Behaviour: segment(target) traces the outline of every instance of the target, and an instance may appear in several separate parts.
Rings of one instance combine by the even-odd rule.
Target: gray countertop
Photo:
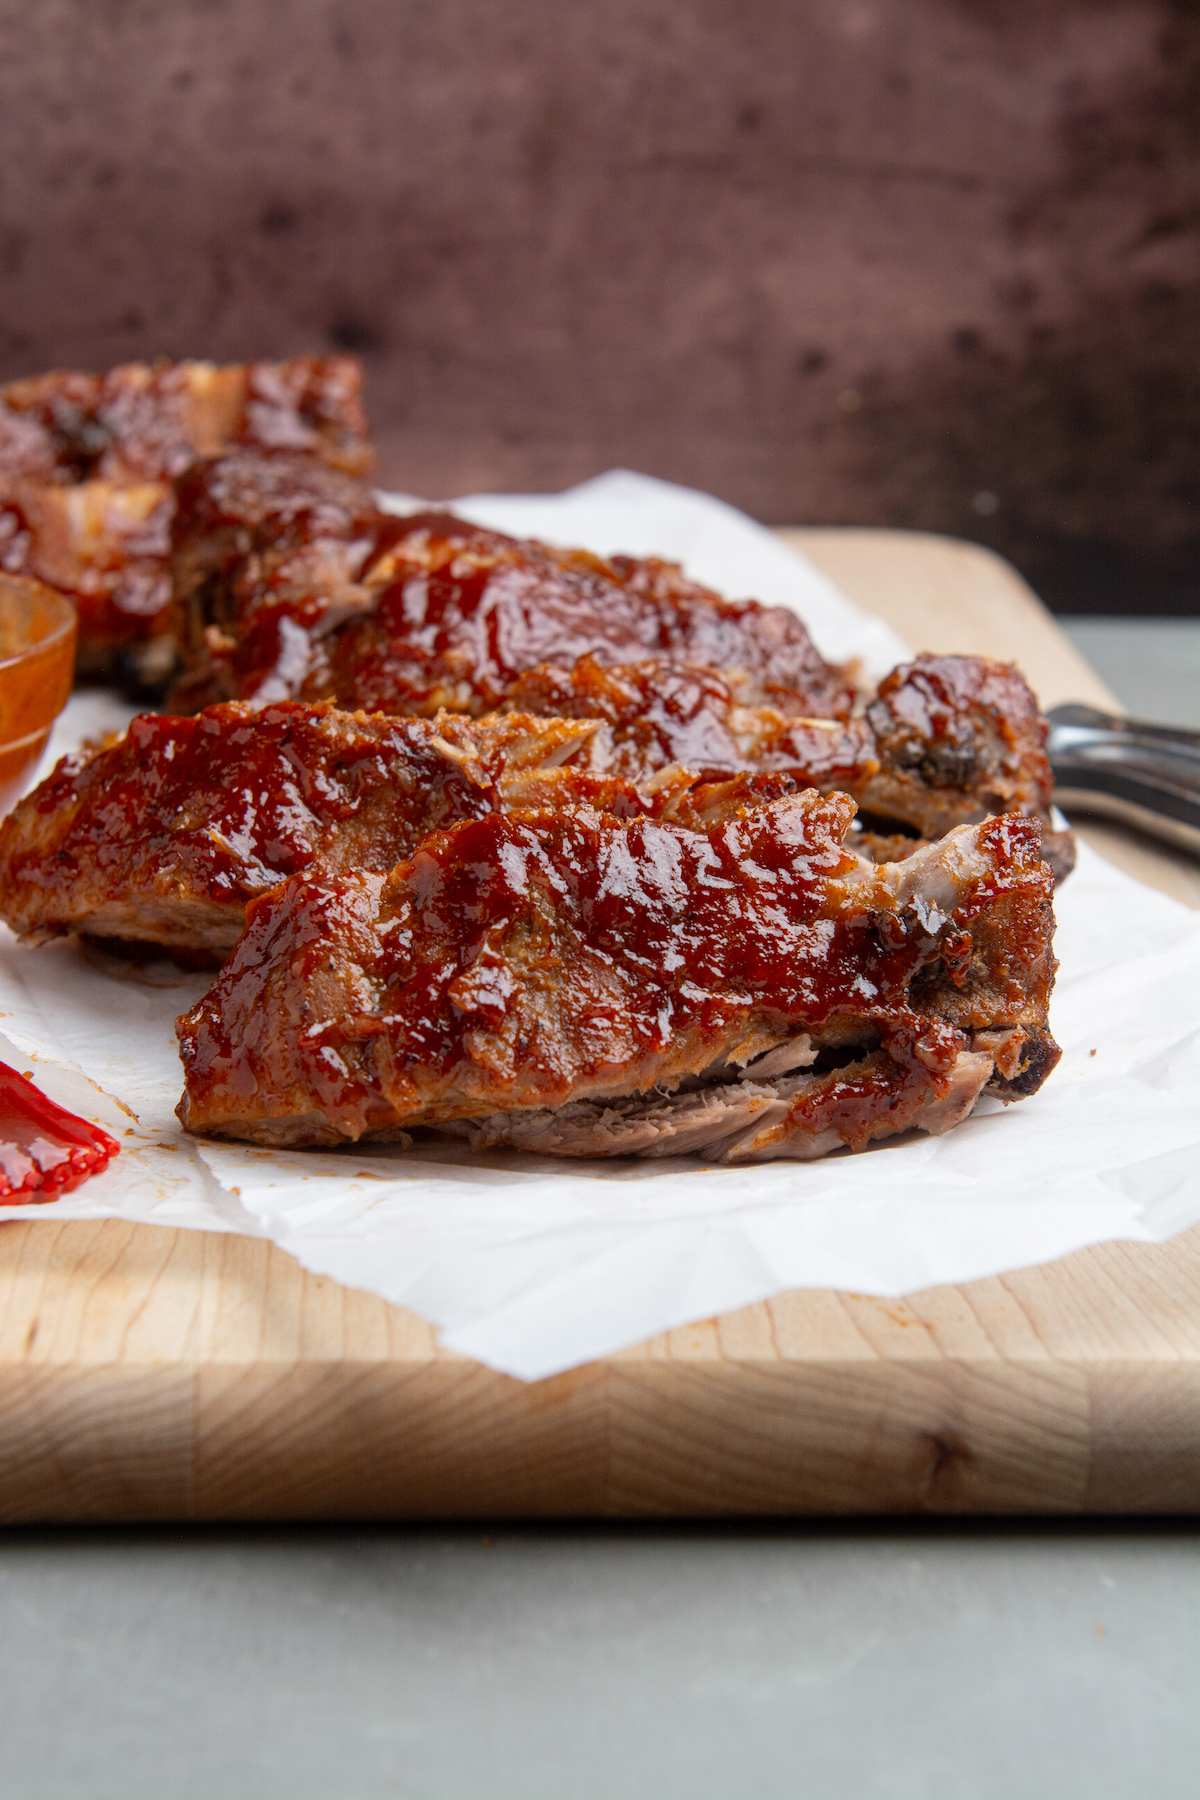
[[[0,1797],[4,1800],[461,1800],[704,1800],[708,1796],[790,1800],[1194,1800],[1200,1763],[1200,1537],[1187,1521],[961,1524],[934,1520],[858,1524],[436,1529],[391,1527],[16,1531],[0,1534]],[[1193,674],[1200,658],[1200,622],[1062,621],[1131,709],[1200,725]]]
[[[1200,730],[1200,619],[1176,618],[1118,618],[1099,616],[1062,617],[1058,621],[1078,648],[1133,716]]]
[[[0,1790],[8,1800],[311,1800],[374,1800],[393,1795],[433,1800],[686,1800],[754,1795],[757,1800],[1134,1800],[1193,1800],[1200,1761],[1200,1559],[1195,1538],[1169,1525],[964,1525],[935,1521],[861,1525],[518,1529],[294,1528],[11,1534],[0,1548]]]

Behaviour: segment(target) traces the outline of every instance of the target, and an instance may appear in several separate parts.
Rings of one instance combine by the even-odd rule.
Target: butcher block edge
[[[1165,1246],[1105,1244],[1040,1268],[897,1300],[815,1291],[794,1293],[683,1329],[552,1379],[528,1385],[438,1348],[432,1329],[414,1315],[310,1273],[264,1240],[103,1222],[10,1224],[0,1235],[0,1522],[64,1521],[707,1516],[748,1514],[1181,1512],[1196,1509],[1200,1490],[1200,1228]]]
[[[0,1224],[0,1523],[354,1519],[636,1518],[897,1513],[1179,1513],[1200,1510],[1200,1227],[1164,1245],[1106,1243],[1043,1266],[897,1300],[804,1290],[687,1327],[547,1381],[526,1385],[444,1350],[421,1318],[310,1273],[265,1240],[106,1222]],[[920,533],[825,530],[785,533],[864,607],[882,613],[917,648],[1017,658],[1048,707],[1068,698],[1112,705],[1111,697],[1011,567],[977,547]],[[1198,866],[1109,827],[1084,832],[1112,860],[1194,906],[1200,898]]]

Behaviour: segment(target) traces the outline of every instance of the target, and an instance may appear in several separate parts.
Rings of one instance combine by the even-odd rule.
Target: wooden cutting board
[[[0,1521],[687,1515],[898,1512],[1169,1512],[1200,1508],[1200,1229],[1162,1246],[1108,1244],[1017,1274],[924,1292],[902,1302],[826,1291],[800,1291],[666,1335],[594,1364],[530,1387],[445,1351],[418,1317],[304,1271],[286,1254],[261,1240],[139,1226],[38,1221],[0,1225]],[[1011,567],[973,546],[914,533],[825,530],[785,532],[863,606],[883,614],[915,647],[1017,658],[1047,706],[1069,698],[1111,704],[1111,697]],[[1200,904],[1200,869],[1112,828],[1084,832],[1112,860],[1193,905]]]

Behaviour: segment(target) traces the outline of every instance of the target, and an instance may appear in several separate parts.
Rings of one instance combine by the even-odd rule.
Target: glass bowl
[[[45,747],[51,728],[70,696],[73,678],[76,626],[75,609],[63,595],[31,579],[0,573],[0,815],[9,810]]]

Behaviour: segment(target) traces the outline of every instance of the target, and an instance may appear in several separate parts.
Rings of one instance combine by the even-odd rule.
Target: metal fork
[[[1134,826],[1192,854],[1200,854],[1200,733],[1133,720],[1082,705],[1070,704],[1054,708],[1048,715],[1051,728],[1047,748],[1056,783],[1055,800],[1064,810],[1096,813]]]

